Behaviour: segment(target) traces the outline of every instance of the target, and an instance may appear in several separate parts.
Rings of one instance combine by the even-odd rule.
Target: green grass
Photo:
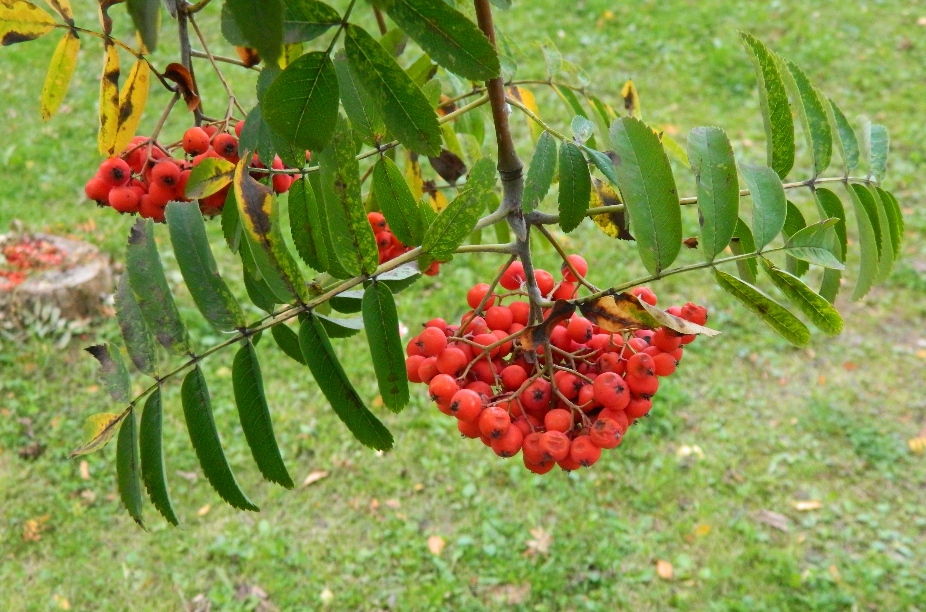
[[[640,89],[644,118],[682,141],[690,127],[720,124],[745,158],[763,159],[764,145],[752,70],[735,34],[749,30],[798,63],[851,117],[866,112],[892,130],[892,154],[887,184],[908,211],[905,256],[891,280],[857,304],[840,299],[847,330],[837,339],[816,335],[810,349],[794,350],[711,286],[706,272],[671,278],[655,287],[663,303],[705,302],[722,336],[692,345],[677,375],[663,382],[652,416],[633,428],[621,448],[606,454],[594,469],[574,474],[529,475],[517,460],[501,461],[475,441],[461,441],[452,424],[415,388],[411,405],[399,416],[376,410],[397,437],[396,450],[380,456],[358,445],[332,413],[306,370],[289,360],[266,338],[259,345],[276,431],[292,475],[299,482],[313,470],[329,471],[328,478],[290,493],[261,480],[241,435],[231,393],[230,353],[204,363],[224,444],[242,486],[262,509],[260,514],[236,512],[221,502],[202,477],[183,424],[177,384],[168,385],[164,400],[169,484],[184,529],[169,528],[149,505],[145,507],[148,533],[137,528],[121,508],[116,491],[113,446],[87,458],[89,480],[66,454],[78,444],[85,416],[112,408],[94,381],[94,364],[80,347],[118,337],[113,320],[101,321],[64,348],[36,336],[1,340],[0,363],[0,599],[7,610],[56,608],[62,597],[75,609],[177,609],[207,600],[218,610],[258,609],[257,586],[278,609],[524,610],[764,610],[921,609],[926,597],[926,461],[905,446],[926,423],[924,237],[922,123],[924,38],[915,4],[898,0],[812,9],[804,2],[646,2],[633,4],[588,0],[567,11],[554,0],[536,0],[497,16],[498,25],[523,48],[517,78],[544,78],[542,55],[526,36],[554,39],[568,61],[583,65],[595,90],[615,104],[621,84],[632,76]],[[38,121],[37,101],[44,69],[56,41],[51,37],[0,50],[0,80],[4,93],[0,131],[0,224],[19,218],[32,229],[69,233],[99,245],[119,261],[130,220],[94,207],[81,196],[82,184],[95,168],[95,111],[100,45],[85,37],[80,67],[62,113],[46,125]],[[410,327],[435,316],[460,317],[464,288],[491,274],[496,257],[460,258],[399,298],[400,319]],[[567,239],[590,257],[593,281],[605,286],[640,274],[633,245],[610,243],[587,224]],[[377,393],[361,339],[338,342],[348,372],[366,399]],[[178,283],[182,313],[199,348],[219,341]],[[208,111],[221,114],[220,87],[204,63],[198,72]],[[215,223],[209,227],[223,270],[240,297],[239,271],[220,248],[221,238]],[[569,122],[556,99],[537,89],[542,111],[562,130]],[[547,555],[524,555],[538,527],[553,537]],[[151,129],[166,95],[154,89],[143,129]],[[784,514],[788,531],[780,531],[757,519],[763,510]],[[36,440],[48,448],[37,460],[22,459],[17,451]],[[233,82],[248,107],[253,80],[235,76]],[[23,539],[28,521],[44,519],[40,540]],[[674,565],[673,581],[657,577],[657,559]],[[428,537],[441,536],[447,545],[439,556],[428,551]],[[83,24],[96,23],[90,2],[79,2]],[[177,114],[167,127],[175,138],[188,123]],[[820,509],[798,512],[793,502],[818,499]],[[693,193],[691,175],[678,171],[680,191]],[[525,124],[515,120],[523,152],[529,152]],[[180,280],[168,250],[162,249],[173,283]],[[555,266],[555,252],[539,250],[540,264]],[[174,60],[171,47],[154,56],[159,66]],[[116,6],[117,30],[127,34],[123,10]],[[682,449],[696,445],[704,453],[685,456]]]

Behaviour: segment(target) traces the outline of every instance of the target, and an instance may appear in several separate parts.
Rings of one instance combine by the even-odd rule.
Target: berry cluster
[[[499,284],[511,292],[504,294],[491,293],[488,284],[478,284],[470,289],[466,298],[471,310],[461,318],[461,325],[449,325],[442,319],[432,319],[407,345],[406,369],[409,381],[428,385],[430,395],[440,411],[457,419],[457,426],[462,436],[479,439],[501,457],[512,457],[520,451],[526,468],[541,475],[558,465],[566,471],[590,466],[599,460],[602,450],[619,446],[629,425],[649,412],[661,378],[672,374],[683,355],[683,346],[696,338],[665,328],[614,334],[603,331],[577,313],[553,327],[547,345],[528,351],[522,344],[530,309],[523,297],[524,270],[520,262],[515,262],[502,274]],[[564,264],[559,284],[547,271],[537,270],[535,276],[544,297],[570,299],[576,295],[577,276],[587,273],[587,263],[579,255],[570,255],[571,268]],[[702,326],[707,320],[707,309],[688,302],[667,312]],[[656,295],[646,287],[635,290],[637,298],[655,306]]]
[[[10,291],[25,281],[29,273],[59,266],[64,262],[65,253],[53,244],[43,239],[28,237],[24,237],[14,242],[4,245],[0,251],[0,291]]]
[[[400,241],[398,237],[393,234],[383,214],[379,212],[369,212],[367,217],[375,236],[379,255],[379,263],[382,264],[395,258],[413,249]],[[431,276],[436,276],[439,272],[440,262],[432,262],[430,266],[421,273]]]
[[[191,127],[184,133],[182,141],[174,148],[184,154],[180,159],[170,156],[170,148],[143,136],[135,136],[122,156],[107,159],[102,162],[96,175],[85,184],[86,196],[101,206],[109,206],[121,213],[137,214],[163,223],[165,207],[169,201],[191,201],[186,195],[186,186],[192,169],[206,158],[223,158],[235,164],[239,162],[238,141],[244,121],[235,124],[235,134],[220,131],[218,126]],[[231,184],[214,193],[198,200],[202,214],[210,217],[220,213],[225,203]],[[287,174],[272,174],[272,188],[277,193],[284,193],[290,188],[293,178]],[[267,168],[255,154],[250,166],[262,170]],[[281,170],[285,167],[278,156],[271,163],[271,169]],[[259,173],[256,178],[266,177],[266,173]]]

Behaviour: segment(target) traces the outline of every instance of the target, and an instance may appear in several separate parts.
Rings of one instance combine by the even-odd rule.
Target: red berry
[[[245,123],[243,120],[242,121],[238,121],[235,125],[234,129],[237,137],[239,138],[241,137],[241,133],[244,127]]]
[[[105,180],[98,176],[94,176],[85,184],[85,193],[88,199],[108,204],[108,196],[112,186],[108,184]]]
[[[483,317],[477,316],[471,320],[464,330],[465,334],[474,336],[488,333],[489,329]],[[462,321],[468,320],[471,316],[465,315]]]
[[[435,357],[443,351],[447,345],[447,338],[442,330],[435,328],[425,328],[419,335],[415,343],[418,348],[419,353],[427,357]]]
[[[222,133],[217,135],[213,138],[212,145],[213,149],[222,157],[229,160],[238,161],[238,139],[227,133]]]
[[[165,159],[156,163],[151,170],[150,175],[150,181],[156,182],[169,189],[176,190],[176,186],[182,172],[179,166],[169,159]]]
[[[586,344],[593,338],[593,328],[591,322],[587,319],[575,316],[568,322],[567,331],[572,340],[579,344]]]
[[[556,300],[572,300],[576,295],[577,289],[575,283],[564,281],[557,285],[556,289],[552,293],[551,299]]]
[[[494,440],[502,437],[511,428],[511,418],[506,410],[498,406],[489,406],[483,410],[479,416],[479,426],[482,434]]]
[[[294,179],[290,175],[284,174],[273,174],[272,179],[272,187],[274,192],[278,194],[286,193],[291,186]]]
[[[538,378],[527,387],[521,396],[521,402],[525,409],[530,410],[540,410],[548,407],[552,396],[552,388],[550,382],[543,378]]]
[[[188,129],[184,134],[182,140],[182,147],[187,154],[195,156],[202,154],[209,150],[210,142],[210,136],[206,131],[199,127],[194,126]]]
[[[485,333],[474,336],[472,340],[474,343],[484,348],[496,343],[499,339],[498,337],[491,333]],[[494,357],[498,355],[499,351],[499,347],[493,347],[488,353],[489,357]]]
[[[471,421],[478,418],[483,409],[483,404],[482,399],[479,394],[474,391],[467,389],[461,389],[452,396],[449,408],[451,413],[457,418],[461,420]]]
[[[573,426],[573,418],[572,413],[568,410],[559,408],[549,411],[544,417],[544,426],[547,431],[557,431],[565,433],[571,430]]]
[[[100,165],[97,176],[110,186],[115,187],[126,185],[131,180],[131,169],[126,161],[120,158],[110,158],[103,161]]]
[[[141,196],[139,206],[139,213],[142,218],[149,218],[156,222],[161,223],[165,222],[165,211],[164,207],[158,206],[153,203],[149,195],[147,194]]]
[[[474,391],[482,397],[487,398],[491,397],[493,394],[492,388],[484,382],[478,380],[468,383],[465,388]]]
[[[637,287],[632,290],[632,294],[642,301],[643,301],[650,305],[655,306],[657,302],[657,297],[653,291],[646,287]]]
[[[434,318],[425,323],[423,327],[433,327],[439,329],[447,335],[447,330],[448,326],[446,322],[443,318]]]
[[[615,420],[608,418],[599,418],[592,426],[589,434],[590,442],[600,448],[614,448],[621,443],[623,435],[623,431]]]
[[[485,283],[481,283],[472,287],[467,294],[467,302],[472,309],[476,309],[485,296],[489,293],[490,289],[489,285]],[[494,302],[494,297],[490,297],[487,301],[484,307],[485,308],[491,307]]]
[[[698,325],[705,325],[708,317],[707,309],[703,307],[690,302],[687,302],[681,309],[680,317]]]
[[[627,383],[622,377],[615,373],[611,372],[603,372],[593,382],[594,397],[601,405],[615,409],[624,409],[630,400],[630,393]]]
[[[492,306],[486,310],[485,317],[486,323],[490,330],[506,330],[514,323],[512,311],[507,307],[503,306]]]
[[[561,371],[557,371],[554,375],[554,383],[561,394],[565,397],[570,400],[577,398],[580,390],[585,384],[580,378],[571,372]]]
[[[528,376],[527,372],[520,365],[509,365],[502,370],[499,374],[503,388],[508,391],[515,391],[527,380]]]
[[[418,371],[418,376],[421,382],[428,385],[439,373],[436,366],[436,358],[432,357],[425,358],[420,364]]]
[[[527,302],[518,301],[510,303],[508,307],[512,314],[513,318],[513,323],[515,323],[526,326],[528,324],[530,307]]]
[[[575,438],[572,442],[570,450],[570,458],[575,462],[585,467],[589,467],[597,462],[600,458],[602,449],[594,443],[589,435],[583,435]]]
[[[638,352],[627,359],[627,375],[638,378],[651,377],[655,375],[655,365],[651,356],[642,352]]]
[[[503,288],[510,290],[515,290],[519,289],[526,278],[524,274],[523,264],[519,261],[513,261],[505,271],[500,278],[499,283]]]
[[[465,437],[473,439],[482,437],[478,424],[478,420],[472,421],[466,421],[458,420],[457,425],[458,431]]]
[[[571,443],[570,439],[563,433],[559,431],[547,431],[541,435],[539,443],[540,450],[544,453],[544,459],[552,461],[559,461],[565,459],[569,454]]]
[[[452,347],[447,347],[437,355],[436,364],[438,372],[455,377],[459,376],[465,369],[470,360],[464,352],[458,348]]]
[[[519,427],[509,427],[504,434],[499,437],[492,440],[491,445],[492,450],[500,457],[507,458],[514,456],[520,451],[522,446],[524,435],[522,431]]]
[[[668,376],[674,373],[676,369],[677,362],[671,353],[661,353],[653,357],[653,359],[655,366],[655,372],[657,376]]]
[[[418,383],[422,382],[418,372],[420,366],[425,359],[425,357],[418,355],[411,355],[406,360],[406,371],[409,382]]]
[[[140,202],[139,194],[131,187],[123,186],[121,187],[115,187],[109,191],[108,198],[109,204],[116,210],[121,213],[138,213]]]
[[[542,296],[549,296],[555,286],[555,281],[552,275],[545,270],[537,269],[534,274],[536,282]]]
[[[527,463],[539,464],[544,461],[544,452],[540,447],[540,443],[543,434],[540,432],[533,432],[525,435],[522,444],[523,460]]]
[[[588,269],[588,265],[585,259],[581,256],[577,254],[573,254],[566,257],[581,277],[586,276]],[[578,278],[574,275],[567,264],[564,262],[561,267],[561,272],[565,281],[572,282],[577,282]]]
[[[539,475],[545,474],[551,471],[556,464],[555,462],[550,461],[546,461],[539,463],[528,462],[525,458],[524,464],[527,469]]]
[[[437,374],[429,381],[429,392],[432,399],[436,402],[449,405],[455,393],[460,390],[459,386],[454,378],[445,374]]]
[[[652,400],[648,398],[638,397],[632,397],[630,402],[625,410],[626,416],[631,419],[639,418],[644,416],[649,412],[652,407]]]
[[[663,352],[670,353],[679,348],[681,341],[681,337],[674,331],[664,327],[658,329],[651,338],[651,344]]]
[[[653,375],[641,377],[628,374],[626,378],[627,385],[632,395],[648,398],[652,398],[657,393],[659,385],[659,380],[654,371]]]

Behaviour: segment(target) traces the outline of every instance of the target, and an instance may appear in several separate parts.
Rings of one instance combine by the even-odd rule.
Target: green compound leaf
[[[701,220],[701,233],[699,244],[706,261],[711,261],[726,248],[734,234],[738,221],[739,197],[739,187],[735,161],[731,144],[723,130],[715,127],[697,127],[688,134],[688,157],[697,182],[697,199]]]
[[[866,194],[860,194],[864,200],[866,195],[870,203],[866,204],[866,208],[872,207],[875,209],[878,221],[877,225],[880,232],[881,243],[882,247],[877,281],[882,282],[890,276],[896,258],[891,231],[891,220],[888,216],[887,208],[890,204],[882,201],[878,193],[873,186],[869,185],[864,188]]]
[[[254,459],[262,475],[268,480],[289,489],[293,488],[294,484],[285,466],[276,440],[264,390],[261,369],[255,348],[250,340],[245,340],[233,360],[232,373],[234,395],[242,428]]]
[[[345,29],[345,51],[351,72],[370,97],[378,103],[388,130],[404,145],[416,153],[432,156],[440,155],[441,132],[436,113],[420,89],[382,46],[363,29],[352,24]]]
[[[631,226],[644,265],[650,273],[655,275],[670,267],[680,251],[682,240],[681,210],[674,178],[667,155],[656,134],[643,121],[630,117],[622,117],[611,124],[610,137],[615,149],[614,164],[620,190],[630,217]]]
[[[88,346],[85,350],[93,356],[99,363],[99,377],[104,387],[113,399],[118,402],[127,403],[130,399],[130,377],[124,361],[118,347],[112,344]]]
[[[284,0],[284,32],[283,43],[290,44],[311,41],[325,33],[330,28],[341,24],[341,16],[336,10],[323,2],[315,0]]]
[[[836,218],[830,218],[802,229],[794,233],[787,241],[784,248],[789,257],[828,268],[839,270],[844,270],[844,265],[840,260],[838,251],[839,247],[835,240],[835,234],[831,229],[841,221]]]
[[[885,235],[885,228],[881,228],[881,221],[877,204],[865,185],[851,184],[849,187],[855,195],[866,214],[873,229],[878,256],[879,263],[884,255],[884,249],[885,247],[883,239]]]
[[[823,218],[835,218],[840,221],[833,226],[838,242],[839,249],[834,251],[840,261],[844,261],[848,246],[847,235],[847,223],[845,210],[841,201],[837,195],[829,189],[821,188],[817,188],[814,193]]]
[[[409,391],[402,343],[399,334],[399,322],[393,295],[388,286],[381,282],[374,281],[365,290],[362,305],[363,319],[380,393],[386,406],[394,412],[398,412],[409,403]]]
[[[818,176],[829,167],[831,161],[833,136],[826,106],[827,102],[817,91],[801,68],[789,60],[782,60],[786,67],[790,77],[789,82],[793,87],[793,98],[807,138],[808,147],[811,152],[814,169],[814,176]]]
[[[366,446],[379,450],[390,450],[393,445],[393,437],[385,426],[367,409],[349,380],[332,347],[324,328],[318,318],[310,313],[300,326],[299,339],[303,355],[318,385],[337,415],[359,441]]]
[[[374,101],[366,91],[358,83],[349,66],[345,55],[343,50],[336,55],[334,62],[336,74],[338,79],[341,102],[353,128],[363,139],[367,144],[375,144],[381,142],[386,134],[386,130],[382,115]]]
[[[485,206],[485,199],[494,187],[496,179],[495,161],[486,157],[476,162],[470,172],[466,183],[457,196],[431,223],[426,232],[422,244],[422,256],[426,256],[428,261],[447,261],[451,259],[456,248],[460,246],[473,231]],[[418,260],[422,266],[427,265]]]
[[[860,268],[852,296],[852,300],[858,300],[865,296],[873,285],[878,272],[879,252],[877,240],[879,236],[876,232],[869,214],[856,191],[852,186],[847,185],[846,188],[855,213],[860,248],[859,253]]]
[[[499,59],[493,46],[475,24],[442,0],[378,0],[374,3],[383,8],[402,30],[418,43],[431,58],[449,71],[474,81],[487,81],[500,75]]]
[[[285,244],[280,227],[278,204],[271,189],[255,180],[249,174],[248,165],[250,154],[245,154],[239,163],[235,173],[234,189],[239,209],[239,215],[246,238],[249,243],[251,255],[261,276],[281,304],[294,299],[304,302],[309,300],[308,290],[295,260]]]
[[[557,160],[557,151],[555,139],[549,132],[544,131],[537,141],[534,153],[531,159],[529,169],[526,177],[522,201],[522,205],[525,212],[529,212],[537,208],[546,195],[553,181],[556,172]]]
[[[299,178],[293,182],[288,193],[288,210],[291,234],[297,252],[305,263],[315,270],[322,272],[327,270],[328,253],[324,250],[325,244],[318,234],[323,231],[318,209],[319,205],[312,187],[304,178]]]
[[[840,108],[830,98],[829,102],[833,115],[833,121],[835,125],[835,132],[838,137],[841,152],[846,168],[846,174],[858,167],[860,159],[860,149],[857,136],[854,130],[846,117]]]
[[[893,194],[879,187],[874,187],[884,207],[888,220],[892,247],[896,257],[900,258],[901,249],[905,228],[902,212],[896,199]]]
[[[379,263],[376,241],[361,199],[361,190],[359,164],[355,156],[354,138],[346,119],[338,116],[336,129],[330,146],[319,155],[320,180],[330,198],[325,196],[325,209],[330,237],[334,251],[345,271],[352,276],[373,274]]]
[[[338,80],[334,65],[327,53],[318,51],[300,56],[283,70],[266,91],[261,102],[261,112],[266,123],[289,144],[300,149],[319,151],[325,148],[330,141],[337,123],[339,92]]]
[[[832,335],[839,335],[843,328],[843,320],[837,310],[825,299],[814,292],[795,276],[774,266],[771,262],[762,258],[763,268],[773,283],[788,299],[797,308],[818,328],[825,333]]]
[[[152,331],[159,343],[167,349],[178,354],[184,354],[190,352],[189,339],[187,330],[180,316],[167,282],[155,242],[153,225],[153,221],[140,219],[132,227],[128,242],[126,261],[126,270],[131,288],[148,329]]]
[[[793,167],[795,152],[795,140],[793,120],[785,86],[773,52],[752,35],[741,33],[741,38],[753,61],[758,80],[760,101],[767,142],[767,165],[774,169],[780,179],[784,179]]]
[[[207,321],[220,331],[228,332],[246,327],[247,323],[243,312],[234,296],[220,275],[210,247],[202,214],[195,203],[172,202],[168,204],[165,215],[174,252],[183,277],[196,305]]]
[[[614,168],[614,164],[612,160],[607,154],[583,145],[579,148],[581,148],[599,171],[605,176],[612,185],[616,186],[618,181]]]
[[[256,48],[261,57],[270,65],[275,65],[282,52],[283,36],[283,19],[284,13],[282,0],[226,0],[226,4],[235,25],[242,36],[249,42],[249,46]]]
[[[747,165],[743,164],[741,170],[751,195],[753,204],[753,219],[752,230],[757,249],[761,250],[773,240],[783,229],[787,211],[787,203],[783,186],[779,177],[774,170],[768,167]]]
[[[787,212],[784,226],[782,231],[782,235],[786,241],[794,234],[806,228],[806,220],[798,207],[788,199],[787,204]],[[809,266],[807,262],[788,255],[786,258],[786,270],[790,273],[796,276],[801,277],[809,270]]]
[[[423,239],[424,231],[423,222],[416,202],[401,172],[393,161],[389,158],[384,156],[375,164],[372,176],[372,192],[391,230],[402,243],[411,246],[419,246]]]
[[[159,386],[147,398],[142,414],[139,430],[140,461],[142,478],[151,501],[160,514],[172,525],[178,526],[179,522],[174,511],[167,485],[162,443],[162,425],[163,421],[161,392]]]
[[[241,490],[236,480],[223,450],[213,416],[210,395],[202,372],[198,364],[184,377],[181,390],[182,403],[186,422],[191,441],[205,476],[221,498],[233,507],[243,510],[259,511],[258,507],[251,502]]]
[[[148,328],[134,295],[131,290],[127,273],[120,277],[114,299],[117,318],[127,352],[136,368],[144,374],[153,375],[156,370],[156,359],[154,339]]]
[[[715,269],[714,276],[718,284],[723,290],[739,300],[744,305],[784,338],[796,346],[801,347],[806,346],[810,339],[810,333],[806,325],[785,308],[759,289],[735,277]]]
[[[748,226],[742,219],[738,219],[734,235],[729,244],[731,251],[734,255],[742,255],[755,252],[757,251],[752,233]],[[739,277],[743,280],[750,283],[756,283],[758,272],[758,265],[754,258],[746,258],[736,261],[737,268]]]
[[[130,515],[140,526],[144,527],[142,516],[142,498],[140,476],[140,468],[138,447],[139,435],[134,410],[130,410],[122,422],[117,441],[117,449],[116,462],[118,487],[121,499],[126,509]]]
[[[559,155],[559,172],[560,180],[558,201],[560,225],[563,231],[570,232],[577,228],[585,217],[588,208],[591,195],[591,178],[587,164],[580,148],[571,142],[565,141],[561,144]]]

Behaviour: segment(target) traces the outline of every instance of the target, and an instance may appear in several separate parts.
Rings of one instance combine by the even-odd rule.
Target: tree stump
[[[41,241],[60,251],[61,261],[53,265],[37,267],[33,269],[24,268],[25,280],[13,287],[0,287],[0,310],[14,319],[19,319],[18,313],[50,304],[60,311],[60,317],[67,320],[83,319],[100,315],[112,309],[106,304],[113,291],[113,278],[111,264],[108,257],[88,243],[48,234],[37,233],[25,235],[8,235],[0,237],[0,246],[5,250],[12,245],[22,244],[28,241]]]

